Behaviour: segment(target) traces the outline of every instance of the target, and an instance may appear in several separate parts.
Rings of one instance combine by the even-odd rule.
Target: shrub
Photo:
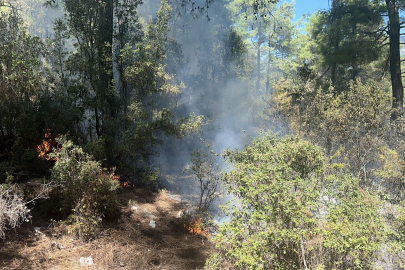
[[[234,166],[232,171],[224,175],[228,190],[238,197],[240,206],[232,208],[232,220],[220,226],[220,233],[214,238],[219,242],[217,246],[223,254],[223,258],[232,264],[235,269],[293,269],[302,267],[302,261],[301,243],[308,240],[308,235],[316,235],[316,220],[313,214],[317,206],[319,195],[319,178],[317,174],[321,173],[325,167],[323,153],[319,148],[305,141],[292,137],[278,139],[270,135],[266,135],[256,140],[243,151],[231,150],[226,151],[224,155]]]
[[[220,269],[225,266],[231,269],[314,269],[325,267],[329,269],[362,269],[369,268],[376,253],[384,239],[384,227],[379,213],[380,201],[374,193],[361,189],[357,178],[345,175],[334,175],[332,170],[328,170],[328,164],[322,149],[308,142],[295,137],[277,138],[267,134],[256,139],[242,151],[236,150],[228,150],[223,155],[233,164],[232,171],[223,175],[228,190],[238,198],[237,204],[228,206],[228,210],[231,215],[230,221],[221,225],[219,233],[214,239],[219,253],[214,254],[207,263],[207,269]]]
[[[17,185],[2,184],[0,187],[0,238],[4,238],[7,229],[19,227],[24,221],[29,221],[31,217],[30,209],[26,206],[30,204],[34,204],[39,199],[48,198],[49,188],[49,184],[45,184],[41,185],[41,190],[37,193],[27,201],[22,192]]]
[[[76,205],[75,209],[73,209],[73,213],[70,217],[69,220],[72,224],[71,228],[68,233],[71,233],[75,236],[80,239],[87,240],[91,240],[95,238],[102,220],[102,215],[93,207],[89,206],[85,199],[81,199]]]
[[[379,211],[382,209],[382,202],[374,192],[361,187],[359,179],[349,175],[340,175],[342,176],[330,175],[325,181],[326,188],[323,194],[328,194],[328,198],[333,198],[334,204],[329,200],[328,214],[325,220],[321,220],[323,256],[323,264],[328,269],[369,269],[376,259],[377,252],[381,248],[381,244],[385,242],[386,230],[383,218]]]
[[[27,204],[22,195],[17,192],[14,187],[7,187],[4,185],[0,185],[0,238],[5,238],[5,231],[9,228],[15,228],[21,225],[22,223],[30,218],[30,211],[26,205]]]
[[[199,197],[198,210],[201,214],[207,211],[214,200],[218,197],[218,193],[220,190],[220,178],[218,165],[216,163],[216,157],[209,144],[206,145],[209,151],[208,153],[203,150],[196,150],[191,153],[190,160],[192,164],[186,167],[183,171],[183,173],[192,173],[195,178],[197,179],[199,188]]]
[[[91,156],[84,153],[82,149],[76,146],[71,142],[62,137],[57,140],[62,145],[62,149],[56,149],[52,156],[56,161],[55,165],[52,170],[52,180],[58,185],[52,191],[51,195],[54,205],[54,210],[66,217],[73,214],[77,221],[77,216],[102,216],[106,218],[115,218],[118,211],[118,203],[116,197],[116,192],[119,187],[119,183],[108,176],[101,167],[99,162],[92,160]],[[91,214],[82,211],[82,208],[91,209]],[[75,209],[74,213],[71,209]]]

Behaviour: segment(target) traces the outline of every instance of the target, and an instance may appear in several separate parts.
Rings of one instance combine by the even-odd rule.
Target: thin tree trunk
[[[337,64],[335,61],[332,65],[331,70],[331,82],[333,86],[335,85],[336,77],[336,70]]]
[[[358,71],[359,69],[357,64],[357,60],[354,60],[352,63],[352,69],[351,80],[354,81],[355,81],[357,76],[358,76]]]
[[[332,4],[333,5],[335,10],[336,10],[336,13],[332,19],[332,23],[333,23],[338,19],[341,17],[340,2],[340,0],[334,0]],[[336,81],[337,61],[335,59],[331,67],[331,82],[334,87],[336,83]],[[340,35],[338,31],[336,34],[337,35],[332,35],[334,39],[333,41],[332,39],[334,50],[334,52],[337,52],[339,48],[340,40]]]
[[[270,95],[270,75],[271,53],[271,48],[270,50],[271,43],[269,39],[269,45],[268,43],[269,47],[268,54],[267,71],[266,86],[266,94],[269,95]]]
[[[113,11],[113,0],[104,0],[102,5],[100,7],[100,27],[98,30],[97,40],[97,44],[98,76],[98,88],[97,90],[100,96],[100,111],[102,116],[102,120],[104,120],[104,116],[115,118],[117,116],[116,103],[116,96],[108,91],[113,78],[113,74],[111,74],[107,71],[113,68],[113,63],[107,59],[112,59],[112,50],[105,45],[113,45],[113,36],[114,26],[113,22],[114,18]]]
[[[96,129],[96,133],[98,138],[99,138],[101,134],[100,129],[100,124],[98,112],[98,107],[96,103],[95,108],[95,113],[96,127],[95,125]]]
[[[257,41],[257,74],[256,91],[256,95],[259,96],[260,94],[261,75],[261,53],[262,35],[262,30],[261,25],[258,26]]]
[[[122,72],[121,71],[122,67],[119,62],[120,61],[119,56],[120,52],[123,47],[122,44],[123,40],[123,36],[120,32],[119,25],[119,19],[117,14],[121,11],[119,10],[120,6],[120,0],[116,0],[114,1],[113,10],[113,27],[112,50],[112,60],[113,74],[113,78],[115,81],[115,87],[118,93],[120,93],[120,97],[123,98],[124,96],[122,86],[121,76]]]
[[[1,134],[3,138],[4,139],[5,139],[5,135],[2,122],[1,121],[0,119],[0,128]]]
[[[385,0],[387,8],[389,20],[389,26],[388,31],[390,43],[390,55],[389,53],[390,61],[390,70],[392,89],[393,99],[393,109],[396,109],[392,116],[393,120],[394,119],[403,114],[403,87],[401,75],[400,44],[400,32],[399,9],[397,0]]]
[[[261,73],[261,67],[260,62],[261,64],[261,58],[260,43],[259,41],[257,52],[257,75],[256,92],[257,96],[261,95],[260,94],[260,89]]]

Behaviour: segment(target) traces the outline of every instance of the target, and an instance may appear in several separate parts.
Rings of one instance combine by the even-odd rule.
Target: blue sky
[[[328,9],[329,5],[329,1],[327,0],[295,0],[295,17],[294,19],[295,21],[301,18],[302,15],[309,13],[314,14],[317,10],[322,9]]]

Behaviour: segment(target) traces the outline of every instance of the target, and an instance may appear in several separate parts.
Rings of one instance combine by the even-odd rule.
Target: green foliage
[[[88,143],[84,146],[83,147],[84,152],[85,152],[92,156],[95,160],[102,161],[105,159],[106,155],[106,151],[105,146],[106,146],[105,139],[104,137],[101,137],[98,139]]]
[[[330,70],[330,79],[337,90],[340,91],[345,88],[350,80],[354,80],[358,77],[365,78],[364,69],[369,68],[368,64],[377,60],[381,60],[385,48],[380,44],[384,42],[385,35],[377,30],[382,26],[383,19],[381,15],[383,11],[378,3],[366,0],[349,0],[347,1],[333,1],[330,11],[318,12],[312,20],[313,25],[312,32],[313,38],[317,45],[317,50],[321,57],[319,60],[325,65],[324,69]]]
[[[315,211],[319,194],[319,178],[315,175],[322,172],[325,166],[322,151],[311,144],[293,137],[278,139],[270,135],[265,135],[261,138],[255,140],[244,151],[230,150],[224,153],[226,159],[234,165],[233,171],[223,175],[229,191],[237,196],[240,206],[232,209],[232,220],[220,227],[220,233],[216,238],[219,242],[219,248],[227,246],[228,250],[224,254],[226,259],[231,261],[237,269],[267,269],[271,268],[286,269],[298,268],[303,264],[300,260],[300,241],[307,240],[308,234],[315,234],[316,222],[311,212]]]
[[[303,88],[296,88],[287,84],[280,85],[283,90],[278,92],[275,101],[279,110],[287,117],[292,128],[312,141],[324,147],[328,155],[332,155],[343,146],[345,150],[339,160],[350,165],[351,172],[355,175],[359,175],[363,180],[363,184],[370,184],[373,178],[368,166],[378,161],[379,154],[378,149],[386,144],[385,139],[391,134],[392,128],[389,122],[391,110],[391,100],[389,91],[384,83],[371,82],[366,84],[357,81],[351,83],[348,89],[342,93],[338,93],[331,87],[325,90],[317,86],[312,82],[307,82]]]
[[[291,69],[292,55],[294,48],[293,37],[296,33],[296,28],[292,22],[294,15],[294,7],[292,3],[287,3],[277,4],[278,1],[268,1],[258,4],[258,1],[249,1],[233,0],[226,6],[231,13],[234,23],[234,29],[239,35],[245,39],[246,46],[249,51],[256,56],[255,77],[256,75],[256,95],[264,94],[262,90],[264,83],[266,87],[266,94],[270,94],[272,88],[272,84]],[[262,64],[263,60],[267,61],[266,65]],[[265,72],[265,76],[261,75]]]
[[[40,99],[44,91],[44,72],[41,70],[42,66],[41,57],[46,55],[45,47],[42,41],[37,37],[30,36],[17,15],[13,13],[6,13],[0,10],[0,122],[0,137],[1,161],[6,161],[17,170],[25,169],[35,172],[42,172],[43,168],[41,162],[37,157],[34,150],[36,145],[41,139],[44,126],[39,116],[37,108]]]
[[[242,151],[236,150],[227,150],[224,155],[232,164],[232,170],[223,176],[228,190],[238,198],[228,209],[231,214],[231,220],[221,225],[219,234],[215,238],[219,252],[211,257],[207,265],[207,269],[220,269],[230,264],[232,269],[314,269],[325,266],[331,269],[362,269],[370,267],[377,252],[384,240],[384,227],[382,218],[378,211],[381,204],[377,196],[372,192],[360,188],[358,179],[350,176],[332,174],[325,178],[328,165],[322,149],[306,141],[293,137],[277,138],[271,135],[266,134],[256,139]]]
[[[71,216],[67,219],[68,223],[72,223],[71,227],[68,232],[72,234],[79,239],[82,239],[87,241],[92,240],[97,237],[97,232],[102,220],[102,215],[93,207],[86,202],[85,203],[85,199],[81,199],[76,205]]]
[[[218,193],[220,188],[220,180],[218,164],[216,162],[216,155],[212,150],[210,145],[206,144],[209,152],[202,150],[196,150],[191,153],[190,160],[192,164],[186,167],[182,172],[192,173],[197,180],[198,181],[200,194],[199,195],[198,211],[201,213],[207,212],[212,202],[218,197]]]
[[[177,106],[179,95],[184,85],[175,83],[173,75],[166,72],[166,67],[165,63],[167,38],[171,16],[171,7],[167,1],[163,0],[154,20],[147,25],[143,38],[137,42],[135,47],[128,43],[122,48],[120,57],[124,63],[122,78],[125,83],[132,86],[128,90],[126,104],[123,115],[120,120],[124,129],[116,133],[118,138],[116,145],[111,144],[116,149],[114,157],[115,163],[111,165],[119,167],[121,171],[127,174],[133,174],[138,169],[147,167],[150,156],[154,154],[155,146],[161,144],[165,136],[172,136],[179,139],[190,133],[197,132],[205,121],[204,117],[191,114],[189,118],[176,117],[173,111]],[[139,178],[155,178],[153,174],[144,174]],[[133,164],[137,163],[134,169]]]
[[[359,179],[349,175],[344,175],[337,177],[332,175],[326,179],[325,184],[327,187],[328,198],[334,198],[336,201],[330,209],[322,228],[323,244],[325,251],[324,265],[329,269],[364,269],[370,267],[375,261],[377,257],[376,253],[386,241],[386,225],[382,216],[378,211],[382,208],[382,204],[375,192],[361,188]]]
[[[78,216],[73,216],[77,222],[79,217],[88,216],[101,216],[109,219],[117,217],[118,205],[116,197],[116,192],[119,187],[118,182],[110,178],[102,169],[99,162],[92,160],[91,156],[84,153],[82,149],[76,146],[70,141],[62,137],[58,142],[62,145],[62,149],[57,149],[51,156],[57,160],[52,170],[52,180],[57,185],[52,191],[51,196],[53,211],[65,217],[72,214]],[[88,212],[88,209],[92,209],[92,213]],[[85,212],[82,208],[88,208]],[[76,209],[73,214],[72,209]]]

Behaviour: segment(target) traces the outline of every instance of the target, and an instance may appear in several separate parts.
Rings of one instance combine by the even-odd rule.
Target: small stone
[[[36,233],[43,234],[41,231],[41,227],[34,227],[34,232]]]
[[[93,260],[91,256],[87,257],[81,257],[79,260],[80,267],[81,266],[89,266],[94,265]]]
[[[157,227],[156,226],[156,224],[154,220],[152,220],[149,222],[149,226],[151,226],[153,228]]]

